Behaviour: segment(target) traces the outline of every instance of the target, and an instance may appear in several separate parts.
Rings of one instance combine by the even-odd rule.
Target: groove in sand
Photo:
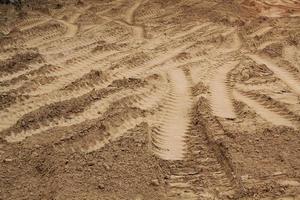
[[[22,31],[28,30],[33,28],[44,24],[50,21],[52,19],[48,18],[43,18],[45,19],[41,19],[34,22],[28,24],[20,28],[21,32]]]
[[[63,20],[56,20],[59,22],[64,25],[67,29],[66,33],[65,33],[64,37],[69,38],[74,37],[76,34],[78,30],[78,26],[75,25],[70,23]]]
[[[229,63],[219,69],[213,79],[212,79],[210,83],[211,97],[210,97],[212,109],[215,116],[221,117],[224,118],[236,118],[236,116],[232,102],[229,85],[228,87],[227,82],[227,74],[236,66],[237,62],[232,62],[234,63]]]
[[[191,94],[188,81],[183,71],[179,69],[173,69],[168,72],[169,77],[171,84],[172,90],[168,98],[162,115],[161,126],[159,132],[159,143],[155,145],[160,149],[155,153],[161,158],[167,160],[181,160],[184,158],[185,148],[185,135],[188,130],[190,121],[189,116],[192,105],[192,101]]]
[[[134,24],[135,18],[134,20],[136,10],[139,8],[142,3],[142,0],[138,0],[136,1],[135,1],[134,5],[128,10],[126,14],[126,18],[125,21],[130,24]]]
[[[235,98],[239,101],[241,101],[245,103],[250,107],[254,109],[261,117],[267,121],[272,123],[275,125],[281,125],[286,126],[295,127],[293,123],[289,120],[282,116],[266,108],[262,105],[260,104],[256,101],[244,95],[238,91],[236,90],[235,89],[233,93]]]
[[[130,117],[132,118],[128,118],[121,126],[117,127],[113,127],[111,131],[110,129],[107,134],[110,136],[108,137],[107,137],[100,141],[98,140],[93,141],[94,144],[88,145],[89,146],[85,149],[86,148],[81,148],[81,151],[89,153],[100,149],[104,147],[106,145],[112,142],[117,140],[121,137],[128,131],[131,129],[135,128],[137,125],[145,121],[146,120],[142,117],[134,118]]]
[[[296,77],[288,71],[283,68],[282,68],[266,58],[256,55],[250,55],[249,57],[259,64],[265,64],[270,70],[274,72],[275,76],[276,76],[279,78],[288,86],[297,94],[300,95],[300,81],[296,79]]]

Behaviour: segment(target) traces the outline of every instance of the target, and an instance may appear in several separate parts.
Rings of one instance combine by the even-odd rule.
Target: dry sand
[[[10,5],[0,5],[0,200],[36,199],[59,200],[215,200],[237,199],[244,200],[300,200],[300,2],[296,0],[138,0],[120,0],[54,1],[28,0],[21,10],[16,10]]]

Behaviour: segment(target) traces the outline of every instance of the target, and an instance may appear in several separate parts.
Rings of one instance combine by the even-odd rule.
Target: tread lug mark
[[[237,62],[233,62],[235,63],[230,63],[220,69],[216,74],[210,83],[211,96],[210,99],[213,112],[215,116],[226,118],[236,118],[236,116],[232,102],[231,92],[228,84],[228,73],[236,66]]]
[[[298,95],[300,95],[300,81],[296,79],[296,77],[288,71],[283,68],[280,67],[271,61],[266,58],[261,57],[256,55],[250,55],[249,57],[259,64],[265,64],[270,70],[274,72],[275,76],[276,76],[280,79],[287,85]]]
[[[284,116],[283,116],[280,114],[278,114],[267,108],[263,105],[255,100],[254,100],[249,96],[248,96],[237,90],[234,90],[233,94],[236,99],[245,103],[252,108],[264,119],[276,125],[281,125],[293,127],[295,128],[295,126],[292,121],[291,121]]]
[[[159,134],[155,133],[153,134],[155,139],[153,142],[156,147],[152,150],[161,158],[167,160],[180,160],[184,158],[185,150],[185,137],[190,122],[190,118],[189,113],[192,105],[192,101],[191,92],[189,87],[189,83],[183,71],[179,69],[173,69],[168,72],[169,78],[172,89],[167,98],[167,100],[169,99],[163,109],[161,117],[158,123],[162,123],[159,129]]]

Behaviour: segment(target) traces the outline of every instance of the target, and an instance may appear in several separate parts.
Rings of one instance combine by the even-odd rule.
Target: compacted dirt
[[[300,2],[295,0],[142,0],[32,1],[28,0],[17,10],[11,5],[0,5],[0,200],[32,200],[74,200],[223,200],[230,199],[253,200],[300,200]]]

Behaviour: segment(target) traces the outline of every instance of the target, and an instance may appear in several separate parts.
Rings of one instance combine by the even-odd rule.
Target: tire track
[[[26,74],[31,72],[32,71],[39,69],[43,64],[29,64],[28,67],[28,69],[21,70],[12,74],[10,74],[0,77],[0,82],[5,82],[10,81],[17,78],[22,76]]]
[[[34,51],[26,51],[28,52],[21,53],[17,53],[10,58],[1,62],[0,63],[1,70],[0,75],[0,82],[3,82],[8,81],[19,76],[32,70],[34,70],[40,67],[44,61],[43,57],[38,53]]]
[[[223,153],[215,143],[215,136],[217,136],[219,140],[221,135],[225,135],[223,130],[220,130],[220,127],[216,127],[216,119],[209,117],[205,114],[209,108],[204,106],[206,100],[200,99],[196,105],[192,109],[192,118],[190,128],[186,136],[187,152],[185,159],[181,162],[177,161],[172,163],[171,168],[171,176],[168,182],[169,186],[169,192],[167,193],[168,199],[187,199],[191,200],[202,199],[238,199],[238,186],[230,168]]]
[[[69,118],[73,114],[78,113],[82,113],[86,107],[90,106],[94,102],[108,95],[117,91],[116,89],[102,89],[104,90],[93,91],[85,95],[72,99],[55,103],[49,105],[45,105],[31,112],[25,114],[20,117],[14,125],[7,129],[2,132],[3,135],[7,135],[6,140],[10,142],[17,142],[21,141],[27,137],[32,135],[27,135],[31,132],[26,132],[26,130],[35,129],[40,128],[40,124],[47,124],[57,119]]]
[[[119,104],[125,107],[136,107],[143,110],[148,110],[154,108],[162,99],[164,92],[161,88],[150,86],[134,89],[126,89],[119,91],[92,103],[91,105],[86,107],[82,113],[75,113],[70,116],[62,119],[54,120],[47,125],[43,125],[43,123],[39,123],[41,124],[38,129],[32,129],[26,130],[21,133],[12,132],[11,136],[7,137],[7,141],[12,142],[18,142],[23,140],[29,137],[34,135],[43,134],[43,132],[47,132],[55,129],[61,127],[65,127],[72,126],[78,124],[84,123],[85,121],[89,121],[97,119],[100,116],[107,112],[111,105],[117,102],[121,102]]]
[[[69,85],[73,82],[79,79],[83,76],[90,72],[91,70],[95,70],[99,69],[99,67],[98,62],[110,56],[114,55],[118,52],[116,51],[111,51],[101,54],[91,54],[87,55],[79,60],[65,66],[62,69],[51,74],[51,76],[56,76],[61,77],[55,81],[55,83],[48,85],[43,86],[36,90],[30,93],[31,96],[40,95],[53,92],[60,89],[64,88],[64,87]]]
[[[171,39],[175,39],[174,40],[184,37],[188,36],[195,33],[196,32],[211,25],[211,23],[207,22],[200,25],[197,25],[186,31],[182,33],[172,36]]]
[[[57,29],[59,28],[59,24],[54,22],[53,20],[49,18],[47,21],[47,22],[41,24],[37,26],[33,26],[32,28],[23,30],[17,33],[18,34],[26,41],[36,37],[39,38],[41,38],[45,33],[47,29],[51,30],[52,29]]]
[[[135,19],[136,12],[139,7],[140,7],[143,2],[143,0],[137,0],[133,6],[127,11],[126,15],[125,22],[130,25],[137,40],[140,42],[145,38],[145,31],[143,26],[139,25],[136,24]]]
[[[187,80],[183,71],[179,69],[173,69],[168,72],[169,77],[172,90],[168,97],[167,96],[168,101],[164,107],[158,133],[154,135],[155,139],[154,144],[157,148],[152,150],[161,158],[167,160],[181,160],[184,158],[185,150],[185,136],[187,131],[189,127],[190,119],[189,113],[192,105],[192,99],[188,81]]]
[[[91,47],[95,44],[103,43],[104,42],[108,44],[115,44],[116,42],[120,43],[125,42],[126,38],[127,31],[124,31],[117,35],[116,35],[112,33],[111,32],[118,28],[119,28],[117,23],[111,24],[113,23],[106,23],[104,27],[104,24],[97,26],[99,28],[92,33],[90,34],[86,34],[82,33],[75,36],[77,37],[70,38],[66,38],[62,37],[55,41],[48,42],[37,46],[42,53],[47,55],[63,53],[72,53],[72,51],[77,50],[83,50],[85,46],[90,47]]]
[[[29,16],[27,16],[20,21],[19,22],[15,22],[14,27],[15,28],[16,28],[22,31],[25,30],[30,29],[36,26],[40,25],[40,23],[45,21],[45,20],[49,18],[45,16],[39,16],[35,15],[32,13],[34,15],[30,16],[30,12],[29,14],[28,12]]]
[[[265,107],[265,105],[260,103],[252,98],[251,99],[251,94],[250,96],[237,90],[234,90],[233,94],[236,99],[245,103],[250,107],[256,111],[258,115],[259,115],[264,119],[269,122],[270,122],[275,125],[280,125],[287,126],[291,127],[296,128],[295,124],[292,121],[281,114],[278,114],[269,109]]]
[[[0,84],[0,90],[1,92],[14,93],[15,95],[16,90],[24,85],[28,84],[30,82],[35,84],[37,83],[46,84],[48,81],[48,77],[51,81],[57,77],[49,77],[48,74],[50,74],[54,71],[59,70],[60,67],[51,65],[44,64],[46,65],[39,66],[41,65],[30,65],[31,70],[25,73],[23,73],[18,76],[2,82]],[[22,90],[18,91],[22,93],[27,92],[25,91],[20,91]]]
[[[267,33],[273,29],[273,27],[267,26],[269,27],[264,27],[260,29],[259,29],[253,33],[248,36],[253,38],[254,37],[259,37]]]
[[[163,54],[161,54],[155,58],[146,63],[145,65],[141,67],[128,72],[125,72],[124,75],[125,77],[129,76],[134,77],[139,77],[141,74],[146,73],[147,73],[147,71],[152,69],[152,68],[163,64],[176,56],[190,47],[196,43],[193,42],[189,42],[189,43],[179,46],[178,46],[171,50]]]
[[[81,151],[88,153],[95,151],[96,151],[102,148],[106,145],[111,143],[119,139],[127,132],[145,121],[145,118],[143,117],[127,116],[125,121],[122,125],[111,128],[103,134],[108,135],[110,136],[108,137],[103,138],[105,139],[99,140],[93,138],[91,142],[86,142],[89,144],[87,145],[82,145],[80,148]],[[82,143],[86,141],[84,141],[79,142]]]
[[[133,24],[129,23],[126,21],[119,20],[115,19],[105,16],[102,16],[100,17],[108,21],[117,23],[118,24],[123,26],[128,27],[133,30],[133,36],[134,34],[136,38],[140,43],[145,37],[145,32],[143,26]]]
[[[84,128],[76,133],[65,134],[65,138],[61,139],[62,143],[57,141],[56,147],[57,146],[65,151],[75,151],[90,152],[98,150],[102,148],[107,144],[118,139],[125,133],[129,130],[133,128],[144,121],[147,115],[145,111],[137,108],[124,106],[124,104],[118,104],[121,102],[114,102],[109,108],[103,115],[103,116],[95,120],[93,120],[89,128]]]
[[[71,16],[69,17],[68,22],[71,24],[75,24],[75,23],[80,17],[80,16],[85,14],[85,12],[91,8],[91,5],[88,5],[84,7],[85,8],[80,9],[75,13]]]
[[[194,190],[193,192],[192,186],[190,183],[186,182],[186,179],[190,179],[191,174],[196,172],[191,172],[191,168],[186,169],[183,167],[174,166],[174,169],[172,169],[172,174],[168,183],[167,199],[170,200],[184,200],[197,200],[200,198],[199,197]],[[183,172],[186,171],[188,172]]]
[[[249,57],[259,64],[265,64],[270,70],[274,72],[275,76],[276,76],[280,79],[288,86],[298,95],[300,95],[300,81],[296,79],[296,77],[288,71],[281,67],[280,67],[271,61],[265,58],[261,57],[257,55],[250,55]]]
[[[278,65],[283,68],[291,74],[294,74],[292,75],[296,77],[295,78],[300,80],[300,70],[296,67],[296,63],[294,64],[291,62],[287,60],[279,60],[281,61],[277,62]]]
[[[28,23],[23,25],[19,27],[20,31],[23,31],[21,32],[32,29],[41,25],[48,23],[51,19],[52,18],[45,17],[41,17],[43,18],[39,18],[33,21],[28,22]]]
[[[54,41],[49,43],[43,44],[38,46],[40,52],[47,55],[48,54],[58,54],[62,52],[68,52],[72,50],[85,48],[83,47],[91,45],[98,43],[97,42],[104,40],[103,39],[101,36],[96,36],[92,38],[86,37],[82,37],[80,34],[78,37],[74,38],[68,38],[57,41]]]
[[[37,130],[30,131],[34,137],[28,137],[23,141],[29,145],[37,145],[35,144],[43,145],[56,143],[57,145],[62,140],[67,140],[65,138],[76,137],[75,133],[79,130],[86,130],[86,126],[90,124],[99,124],[99,119],[102,119],[109,115],[112,109],[135,108],[139,111],[147,110],[148,114],[144,117],[138,117],[137,120],[141,120],[150,123],[153,115],[163,100],[165,93],[164,87],[158,88],[150,84],[148,87],[135,90],[127,89],[122,90],[103,99],[104,100],[97,101],[83,112],[83,113],[66,120],[61,120],[57,123],[55,122],[47,127],[42,127]],[[80,138],[76,142],[77,146],[75,149],[72,144],[66,145],[66,149],[72,150],[85,151],[93,149],[94,150],[102,148],[105,144],[113,138],[118,139],[124,132],[124,128],[132,127],[136,121],[132,117],[132,122],[128,124],[123,124],[121,128],[119,128],[113,132],[106,129],[105,135],[108,137],[104,140],[102,137],[93,136],[89,136],[82,142]],[[45,135],[49,136],[46,142],[44,139]],[[88,147],[86,140],[87,141],[92,141]],[[118,111],[121,116],[124,113]],[[63,143],[57,146],[64,146]],[[113,137],[109,136],[116,133]]]
[[[287,108],[285,103],[276,100],[267,95],[258,93],[240,90],[237,90],[241,93],[245,96],[246,96],[256,101],[267,109],[268,109],[273,112],[276,113],[284,118],[288,120],[296,126],[294,127],[300,127],[300,124],[298,123],[300,120],[300,116],[296,114],[292,111]]]
[[[38,46],[44,43],[50,42],[50,41],[52,42],[64,36],[64,34],[68,31],[64,24],[57,22],[59,21],[53,21],[53,20],[48,23],[47,22],[47,26],[54,26],[54,28],[47,30],[46,28],[45,31],[43,31],[37,36],[26,40],[25,45],[29,48],[33,48]]]
[[[62,90],[58,91],[54,91],[43,95],[35,96],[27,100],[14,105],[14,106],[1,113],[0,114],[5,120],[2,125],[0,129],[6,129],[12,125],[23,115],[32,111],[37,107],[38,108],[45,105],[60,101],[63,101],[83,95],[90,91],[92,89],[81,89],[76,91],[64,91]],[[100,88],[105,88],[114,81],[125,77],[129,78],[133,74],[136,72],[140,72],[146,70],[144,66],[140,68],[138,67],[129,70],[125,68],[123,73],[116,72],[118,73],[113,75],[109,81],[103,84]],[[165,54],[151,62],[146,65],[146,67],[152,66],[153,64],[157,64],[173,57],[174,53],[173,50],[170,54]],[[94,89],[99,89],[99,87],[94,87]],[[74,80],[72,79],[68,79],[69,81]],[[179,53],[176,50],[175,53]]]
[[[234,99],[244,102],[261,116],[274,123],[294,127],[299,121],[298,111],[288,111],[298,107],[298,99],[294,94],[291,103],[281,104],[267,96],[252,95],[251,90],[287,90],[283,83],[279,84],[279,79],[267,74],[272,72],[244,58],[243,53],[257,51],[258,44],[268,40],[275,41],[273,37],[278,36],[284,49],[287,44],[294,47],[288,51],[297,51],[297,36],[292,29],[281,28],[269,34],[270,28],[257,30],[254,26],[273,25],[294,26],[294,20],[284,19],[285,24],[279,19],[274,20],[262,17],[251,16],[252,13],[238,12],[241,6],[232,1],[207,2],[194,0],[168,1],[127,0],[84,2],[82,0],[71,4],[63,3],[61,8],[48,10],[52,18],[35,16],[21,19],[20,30],[14,30],[8,35],[0,38],[0,59],[9,58],[12,52],[29,51],[28,47],[35,47],[43,56],[44,60],[40,63],[30,64],[27,69],[0,76],[0,91],[4,91],[0,96],[0,142],[7,152],[3,151],[4,156],[14,155],[18,150],[33,151],[32,159],[40,163],[32,171],[34,176],[40,176],[61,173],[60,168],[54,171],[44,164],[44,159],[48,159],[48,152],[58,153],[58,158],[67,158],[65,167],[72,172],[74,160],[83,168],[88,167],[88,171],[84,170],[85,175],[102,169],[102,163],[94,163],[90,166],[86,158],[91,158],[96,155],[102,160],[109,161],[102,153],[108,150],[109,155],[118,156],[120,150],[133,161],[124,160],[134,170],[138,161],[136,155],[132,153],[149,143],[149,150],[156,156],[148,157],[145,153],[143,159],[152,161],[162,171],[154,172],[154,180],[145,180],[138,191],[134,188],[148,172],[132,176],[130,169],[130,179],[124,179],[130,188],[126,193],[118,193],[124,189],[113,164],[107,177],[118,186],[113,188],[115,194],[110,194],[111,186],[96,184],[92,189],[95,193],[114,198],[125,198],[148,199],[165,192],[166,199],[185,199],[189,200],[204,199],[239,199],[251,197],[257,194],[257,199],[274,193],[289,193],[289,188],[277,191],[277,186],[266,186],[264,180],[257,179],[257,185],[243,189],[244,179],[265,174],[263,168],[252,175],[244,160],[235,160],[251,149],[249,145],[240,151],[241,144],[234,143],[242,137],[249,137],[239,135],[239,126],[244,130],[250,124],[242,119],[228,120],[236,117]],[[299,94],[299,77],[292,80],[293,68],[278,69],[286,64],[277,62],[278,77]],[[133,137],[129,132],[141,124],[144,130],[135,134],[148,132],[149,139]],[[9,186],[5,195],[17,198],[24,194],[23,190],[13,190]],[[244,86],[246,92],[231,89],[235,81],[250,87]],[[134,145],[125,143],[111,144],[125,136],[134,141]],[[266,128],[268,133],[275,127],[259,123],[260,117],[254,119],[258,124],[260,130]],[[5,159],[3,165],[17,164],[21,159]],[[267,155],[268,149],[256,153],[254,159]],[[233,75],[236,60],[241,60],[237,73]],[[296,166],[284,159],[282,165]],[[295,57],[291,63],[297,70],[297,61]],[[148,170],[150,166],[146,163],[140,167]],[[287,91],[277,92],[281,98]],[[256,34],[247,38],[246,33]],[[273,79],[275,83],[265,84]],[[284,126],[281,130],[291,130]],[[209,103],[212,107],[213,115],[210,110]],[[84,7],[91,4],[91,9]],[[199,97],[198,103],[193,101]],[[11,185],[7,178],[7,186]],[[265,187],[260,190],[261,183]],[[99,151],[89,155],[84,154]],[[59,164],[55,159],[54,165]],[[16,181],[23,182],[22,178]],[[210,98],[208,104],[206,97]],[[70,152],[83,152],[74,154]],[[156,190],[162,193],[156,194]]]
[[[55,20],[60,23],[66,27],[66,31],[64,35],[65,38],[71,38],[75,36],[78,30],[78,26],[63,20]]]
[[[242,44],[238,31],[234,29],[232,33],[231,30],[229,34],[233,35],[231,37],[233,38],[229,41],[229,45],[226,50],[225,48],[223,51],[224,54],[226,54],[237,51],[241,48]]]
[[[26,105],[25,109],[19,108],[17,110],[15,105],[11,110],[7,109],[0,114],[3,116],[5,116],[3,122],[0,127],[3,132],[3,134],[8,135],[11,133],[19,132],[23,130],[36,129],[40,127],[40,124],[47,124],[52,121],[56,119],[63,118],[70,118],[73,114],[78,113],[82,113],[86,107],[90,106],[94,102],[105,97],[110,94],[121,90],[125,88],[129,88],[133,89],[145,85],[144,81],[137,79],[124,79],[117,82],[113,82],[109,87],[101,89],[96,90],[96,89],[91,90],[87,93],[80,94],[76,91],[77,96],[72,98],[69,94],[66,99],[58,101],[53,103],[50,99],[48,104],[40,101],[34,102],[30,104],[22,102],[22,105]],[[10,136],[17,141],[25,139],[23,137],[19,137],[14,135]],[[44,97],[44,101],[47,101],[48,97]],[[26,131],[25,134],[26,137]]]
[[[138,1],[134,1],[134,5],[127,11],[125,21],[129,24],[134,24],[135,20],[135,13],[138,8],[139,8],[143,1],[144,0],[136,0]]]
[[[232,119],[237,117],[236,116],[232,102],[230,87],[228,83],[228,74],[237,64],[237,62],[232,62],[234,63],[229,63],[224,66],[220,69],[217,72],[213,79],[211,80],[210,85],[211,96],[210,97],[211,104],[214,115],[219,117]]]
[[[26,45],[29,47],[37,47],[50,42],[54,42],[58,40],[72,38],[77,34],[78,30],[78,26],[63,20],[57,19],[49,19],[48,22],[50,22],[48,25],[57,23],[58,24],[56,28],[54,30],[52,29],[45,31],[41,33],[40,34],[38,38],[37,37],[33,39],[29,40],[26,41]],[[59,30],[59,28],[61,29],[63,30]]]
[[[193,108],[193,116],[192,127],[188,139],[190,155],[189,159],[194,165],[199,172],[198,181],[194,181],[194,186],[197,190],[200,197],[199,199],[240,199],[243,192],[243,186],[241,185],[239,172],[233,167],[234,163],[232,163],[231,157],[228,151],[224,148],[223,143],[224,139],[226,139],[226,134],[221,123],[212,114],[209,106],[209,102],[203,97],[201,97]]]

